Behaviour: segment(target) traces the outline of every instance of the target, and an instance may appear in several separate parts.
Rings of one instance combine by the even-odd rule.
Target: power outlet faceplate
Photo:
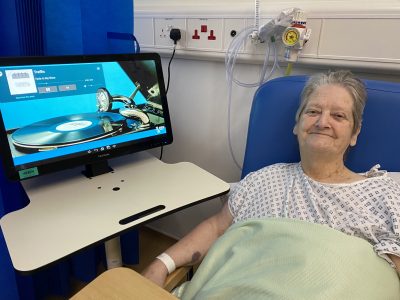
[[[199,19],[187,19],[187,47],[190,49],[213,50],[222,50],[222,45],[223,19],[215,19],[201,18]]]
[[[182,18],[158,18],[154,20],[154,33],[155,45],[163,47],[171,47],[175,44],[170,38],[170,32],[172,28],[180,29],[181,33],[181,39],[177,43],[177,48],[184,48],[185,44],[186,36],[185,32],[186,24],[186,20]]]

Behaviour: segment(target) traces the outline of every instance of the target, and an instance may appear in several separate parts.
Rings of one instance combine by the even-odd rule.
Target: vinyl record
[[[20,148],[35,149],[53,148],[75,144],[90,140],[98,139],[107,136],[112,135],[123,128],[126,118],[117,113],[105,112],[98,112],[94,113],[89,113],[63,116],[45,120],[34,123],[18,129],[11,136],[14,145]]]

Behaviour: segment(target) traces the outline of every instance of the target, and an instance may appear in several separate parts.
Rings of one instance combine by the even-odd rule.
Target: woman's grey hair
[[[353,101],[353,118],[354,122],[353,129],[353,133],[355,133],[361,128],[363,111],[366,103],[366,91],[364,83],[349,71],[341,70],[339,71],[332,71],[325,73],[317,74],[309,78],[302,92],[300,105],[296,113],[296,123],[297,123],[306,106],[311,95],[320,87],[324,85],[337,85],[343,87],[351,94]]]

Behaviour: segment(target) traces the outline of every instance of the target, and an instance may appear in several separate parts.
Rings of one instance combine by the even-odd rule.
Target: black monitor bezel
[[[34,177],[83,165],[95,164],[116,157],[167,145],[172,143],[173,139],[170,117],[166,94],[165,85],[162,69],[161,59],[158,53],[137,53],[135,54],[115,54],[93,55],[44,56],[26,57],[0,57],[0,66],[19,66],[35,65],[56,64],[104,62],[122,61],[143,60],[153,60],[155,63],[163,109],[166,133],[160,136],[155,136],[130,142],[130,144],[121,148],[111,149],[98,154],[93,153],[51,162],[39,166],[39,174]],[[5,128],[1,111],[0,112],[0,153],[6,177],[11,180],[16,181],[24,180],[29,178],[21,178],[13,163],[13,159],[7,138],[7,133]]]

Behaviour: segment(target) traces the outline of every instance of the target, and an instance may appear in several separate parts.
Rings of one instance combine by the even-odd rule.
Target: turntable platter
[[[18,129],[12,134],[11,138],[14,144],[17,148],[24,149],[37,150],[49,148],[55,148],[63,146],[71,145],[112,135],[121,130],[125,124],[126,118],[117,113],[105,112],[97,112],[95,113],[77,114],[58,117],[37,122]]]

